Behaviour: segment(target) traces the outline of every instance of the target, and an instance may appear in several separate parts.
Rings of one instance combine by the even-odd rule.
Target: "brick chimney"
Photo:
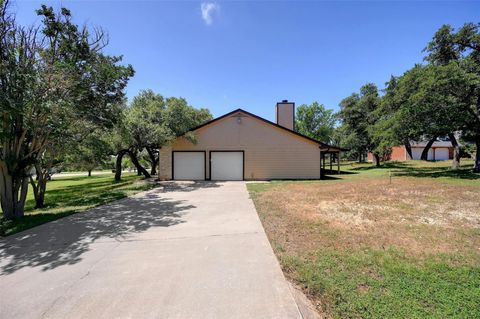
[[[287,100],[282,100],[282,102],[278,102],[276,105],[276,123],[281,126],[291,130],[295,130],[295,104],[294,102],[290,102]]]

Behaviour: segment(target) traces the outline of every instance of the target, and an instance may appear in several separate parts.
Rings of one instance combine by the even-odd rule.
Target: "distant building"
[[[383,160],[394,160],[398,161],[413,160],[421,160],[421,155],[427,143],[428,142],[411,142],[412,155],[412,159],[408,154],[404,145],[401,145],[393,147],[391,154]],[[435,141],[428,152],[428,160],[446,160],[453,159],[453,155],[454,149],[450,141]],[[368,160],[372,162],[372,155],[370,152],[368,155]]]

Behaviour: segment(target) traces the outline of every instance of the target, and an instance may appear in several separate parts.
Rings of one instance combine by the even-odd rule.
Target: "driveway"
[[[268,241],[249,195],[244,182],[186,182],[182,183],[168,182],[159,188],[82,213],[67,217],[0,240],[0,318],[249,318],[301,318],[300,313]]]

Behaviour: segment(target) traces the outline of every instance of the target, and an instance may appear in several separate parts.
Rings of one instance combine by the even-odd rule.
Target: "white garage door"
[[[448,160],[449,158],[449,152],[447,148],[436,148],[435,151],[435,160]]]
[[[173,179],[178,180],[205,180],[205,152],[173,152]]]
[[[223,152],[215,151],[210,152],[211,167],[211,180],[243,180],[243,161],[244,159],[243,152],[233,151]]]
[[[413,148],[412,149],[412,159],[415,160],[419,160],[421,159],[421,155],[424,149],[423,147],[415,147]],[[431,149],[429,149],[428,154],[428,160],[433,160],[433,150]]]
[[[423,150],[423,148],[412,148],[412,159],[415,160],[419,160],[421,158],[421,154]]]

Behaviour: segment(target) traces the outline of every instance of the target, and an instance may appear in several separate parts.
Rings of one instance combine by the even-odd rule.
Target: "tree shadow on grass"
[[[3,274],[9,274],[25,267],[41,267],[45,271],[64,265],[74,264],[80,262],[83,254],[90,250],[90,245],[99,240],[112,239],[119,241],[125,240],[137,233],[144,232],[153,227],[168,227],[186,222],[182,216],[196,206],[189,205],[182,200],[172,200],[158,196],[158,189],[141,196],[128,198],[78,214],[44,224],[29,231],[20,233],[0,240],[0,269]]]
[[[355,171],[367,171],[375,169],[406,169],[411,168],[413,167],[405,162],[389,161],[388,162],[384,162],[379,166],[377,166],[373,164],[366,166],[355,167],[350,169],[350,170]]]
[[[426,178],[439,178],[446,177],[454,179],[460,179],[475,180],[480,179],[480,173],[474,173],[471,168],[468,169],[464,168],[457,170],[452,170],[449,168],[408,168],[408,169],[397,171],[393,174],[396,176],[401,176]]]
[[[407,162],[400,162],[392,161],[390,162],[384,162],[379,168],[373,165],[354,168],[351,170],[360,171],[366,171],[374,169],[389,170],[396,176],[430,178],[440,178],[445,177],[455,179],[462,179],[475,180],[480,179],[480,174],[473,172],[472,168],[468,166],[464,166],[457,170],[453,170],[448,166],[416,166]],[[435,162],[428,162],[433,164]]]
[[[51,209],[57,207],[80,206],[99,204],[101,204],[125,197],[126,191],[120,187],[132,186],[132,180],[123,180],[117,182],[113,180],[105,180],[103,177],[101,180],[75,185],[67,185],[59,188],[49,189],[47,184],[47,192],[45,195],[45,209]],[[32,210],[35,204],[35,200],[33,198],[26,201],[26,210],[28,211]],[[77,178],[66,178],[61,181],[70,182],[77,180],[88,179],[89,177],[85,177]],[[89,179],[93,179],[96,177],[91,177]],[[145,190],[149,188],[146,186]]]

